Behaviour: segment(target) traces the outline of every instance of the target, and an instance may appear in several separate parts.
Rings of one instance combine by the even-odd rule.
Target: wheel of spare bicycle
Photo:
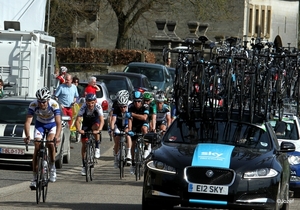
[[[38,166],[37,166],[36,183],[36,203],[39,204],[40,202],[41,197],[42,193],[42,173],[43,167],[42,163],[43,161],[42,157],[38,157],[37,162]]]
[[[42,192],[43,202],[46,202],[47,194],[48,190],[49,176],[50,178],[49,172],[50,174],[49,161],[49,157],[47,155],[47,164],[46,168],[44,165],[43,169],[45,169],[43,174],[43,178],[42,181],[43,179],[42,183],[43,181]]]
[[[85,167],[86,177],[86,181],[87,183],[90,179],[90,157],[91,153],[90,155],[91,149],[90,150],[91,145],[90,140],[88,140],[88,142],[86,146],[85,162]]]
[[[193,84],[194,86],[192,79],[192,73],[190,70],[186,75],[187,84],[186,86],[187,88],[186,99],[184,100],[185,106],[187,110],[188,119],[190,120],[192,117],[192,107],[194,104],[194,96],[192,96],[193,90]]]

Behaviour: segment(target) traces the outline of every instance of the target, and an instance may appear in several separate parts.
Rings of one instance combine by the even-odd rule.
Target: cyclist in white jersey
[[[172,121],[171,118],[170,110],[169,105],[168,105],[164,103],[165,99],[164,93],[163,92],[159,92],[155,97],[155,99],[156,105],[155,103],[156,108],[153,110],[155,110],[153,113],[152,120],[154,121],[153,126],[154,124],[156,130],[157,129],[164,131],[170,126]]]
[[[47,141],[51,141],[55,138],[58,144],[60,140],[60,134],[62,129],[61,118],[61,112],[58,104],[54,99],[50,99],[51,95],[49,90],[45,87],[46,88],[39,89],[36,93],[36,97],[37,99],[30,103],[24,126],[24,129],[26,137],[24,140],[25,144],[30,142],[30,126],[32,122],[34,114],[36,115],[36,119],[34,133],[34,140],[41,140],[45,134],[45,130],[49,130],[48,131]],[[50,181],[55,183],[56,179],[55,156],[56,154],[53,142],[47,144],[49,150],[50,162]],[[35,142],[34,145],[35,147],[32,161],[33,171],[33,179],[31,182],[30,187],[32,190],[36,188],[36,173],[37,165],[36,158],[40,143],[41,142]]]

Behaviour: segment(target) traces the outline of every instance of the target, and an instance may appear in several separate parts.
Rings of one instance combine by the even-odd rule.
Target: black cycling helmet
[[[87,102],[88,101],[95,101],[97,99],[95,94],[90,93],[88,94],[87,94],[85,98]]]
[[[133,91],[133,100],[143,99],[143,94],[141,92],[137,91]]]

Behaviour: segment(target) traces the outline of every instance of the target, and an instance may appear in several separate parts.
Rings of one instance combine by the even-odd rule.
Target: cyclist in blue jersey
[[[30,143],[30,126],[32,122],[34,114],[36,117],[34,133],[34,140],[41,140],[45,134],[45,131],[48,130],[48,134],[47,139],[49,141],[56,140],[58,144],[60,140],[60,134],[62,129],[61,118],[61,112],[58,104],[55,100],[51,99],[51,95],[49,89],[45,87],[36,91],[36,97],[37,99],[30,103],[24,126],[24,130],[26,138],[23,139],[25,143]],[[55,183],[56,179],[55,156],[56,154],[53,142],[46,144],[49,150],[50,164],[50,181]],[[33,178],[30,184],[30,187],[33,191],[36,187],[37,160],[37,153],[39,149],[40,142],[35,142],[34,145],[35,146],[34,151],[32,162],[33,170]]]
[[[86,175],[85,168],[85,163],[84,159],[85,155],[86,147],[87,136],[85,135],[85,131],[93,131],[93,132],[95,139],[95,158],[100,158],[100,135],[99,133],[102,129],[104,124],[103,111],[101,106],[97,101],[96,95],[92,94],[87,94],[85,98],[86,102],[80,109],[76,118],[75,125],[77,130],[81,135],[81,139],[82,145],[81,149],[82,161],[83,167],[82,168],[81,175],[84,176]]]
[[[120,92],[120,90],[117,95],[117,107],[115,106],[113,110],[112,118],[111,123],[111,127],[112,133],[113,131],[116,136],[114,138],[115,142],[114,149],[114,167],[118,169],[118,158],[119,146],[120,136],[116,135],[122,130],[125,132],[128,132],[128,124],[132,122],[128,120],[130,116],[127,115],[129,96],[128,91],[124,91]],[[126,150],[127,148],[126,155],[126,163],[129,167],[132,163],[132,158],[131,151],[132,143],[130,135],[126,135]],[[132,131],[131,134],[133,134]]]

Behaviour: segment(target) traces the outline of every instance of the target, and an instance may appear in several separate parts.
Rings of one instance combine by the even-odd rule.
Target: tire
[[[40,200],[42,192],[42,169],[43,171],[42,164],[42,158],[40,157],[39,156],[37,162],[38,166],[37,171],[36,186],[36,203],[39,204],[40,202]]]
[[[89,161],[91,160],[89,160],[90,154],[90,144],[89,142],[86,146],[86,150],[85,163],[86,180],[86,182],[88,182],[90,178],[90,165]]]
[[[90,162],[89,160],[90,164],[90,171],[89,169],[90,173],[90,181],[92,181],[94,177],[94,172],[95,156],[95,145],[94,142],[90,148]]]
[[[67,154],[63,156],[63,163],[67,163],[66,164],[70,163],[71,151],[70,144],[70,140],[69,143]]]
[[[122,143],[121,142],[120,147],[119,156],[120,154],[119,159],[119,164],[120,174],[120,178],[121,180],[124,176],[124,172],[125,158],[125,152],[123,148],[124,147],[124,143]],[[122,136],[121,138],[123,138]]]
[[[138,181],[140,176],[140,163],[141,165],[140,155],[139,142],[136,143],[135,156],[135,175],[136,181]]]
[[[57,169],[61,169],[63,166],[63,145],[62,145],[59,156],[59,158],[55,161],[55,165]]]
[[[46,171],[44,171],[43,178],[43,185],[42,190],[43,198],[43,202],[46,202],[48,187],[48,185],[50,176],[49,172],[50,173],[49,163],[49,159],[48,158],[47,163]]]

